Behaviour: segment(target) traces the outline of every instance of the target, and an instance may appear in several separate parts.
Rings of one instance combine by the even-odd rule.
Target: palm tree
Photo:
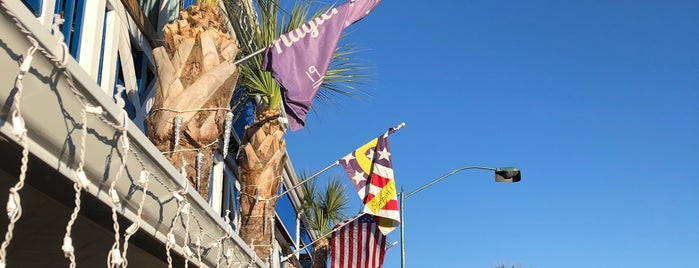
[[[241,197],[240,202],[241,218],[240,237],[253,248],[260,259],[268,261],[271,250],[273,226],[270,221],[274,215],[275,197],[280,181],[287,156],[283,136],[284,130],[278,120],[282,102],[281,89],[270,73],[261,70],[262,56],[256,56],[244,62],[239,66],[241,71],[241,85],[246,88],[248,95],[258,97],[260,101],[255,108],[255,115],[253,123],[247,127],[243,138],[241,151],[237,160],[240,168]],[[281,16],[279,0],[255,0],[255,5],[259,19],[242,16],[240,10],[252,10],[253,6],[246,6],[245,1],[238,1],[234,3],[226,2],[243,55],[249,55],[267,46],[280,35],[300,27],[303,23],[327,10],[320,10],[312,15],[310,11],[311,2],[307,1],[296,1],[290,12],[286,13],[286,20]],[[363,70],[351,54],[356,51],[347,46],[339,46],[334,55],[329,69],[318,94],[318,101],[329,100],[336,94],[355,96],[351,92],[356,89],[352,84],[363,81]]]
[[[312,263],[312,268],[325,268],[327,259],[329,252],[329,237],[334,225],[346,218],[344,213],[348,206],[348,198],[345,192],[345,187],[340,181],[339,177],[333,177],[327,184],[324,190],[319,192],[315,180],[313,180],[302,187],[304,195],[303,206],[303,210],[309,218],[309,224],[308,228],[317,232],[320,236],[318,240],[313,244]]]
[[[186,10],[180,10],[180,18],[164,27],[164,46],[156,47],[153,51],[157,72],[158,81],[151,115],[147,121],[149,139],[163,152],[169,152],[165,155],[176,168],[184,167],[189,181],[198,188],[199,193],[206,199],[208,194],[208,180],[212,151],[217,145],[217,140],[223,132],[223,120],[238,77],[238,69],[233,63],[238,52],[237,45],[223,23],[215,0],[204,1],[200,0]]]

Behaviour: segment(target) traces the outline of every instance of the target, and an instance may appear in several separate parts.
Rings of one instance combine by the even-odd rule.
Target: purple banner
[[[300,27],[285,34],[271,44],[264,53],[262,69],[266,71],[270,71],[281,87],[285,110],[289,123],[289,128],[293,131],[300,129],[305,125],[305,118],[313,99],[322,83],[340,36],[343,29],[361,19],[378,4],[381,0],[353,0],[331,9],[325,13],[305,23]]]

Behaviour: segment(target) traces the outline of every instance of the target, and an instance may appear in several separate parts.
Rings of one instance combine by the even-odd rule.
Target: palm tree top
[[[296,1],[289,12],[283,10],[280,6],[280,0],[254,0],[254,7],[257,11],[258,17],[241,16],[240,8],[229,2],[225,2],[230,18],[234,25],[242,56],[248,55],[268,46],[281,35],[299,27],[306,22],[328,10],[331,6],[324,7],[314,12],[311,11],[312,1]],[[359,98],[367,93],[357,86],[366,84],[367,76],[366,68],[357,60],[356,53],[360,51],[353,46],[341,42],[336,49],[327,72],[316,96],[315,100],[324,104],[334,104],[337,96],[347,96]],[[269,109],[277,109],[282,101],[280,87],[270,73],[261,70],[262,60],[262,55],[258,55],[240,64],[241,78],[240,84],[247,89],[249,95],[258,96],[267,104]]]

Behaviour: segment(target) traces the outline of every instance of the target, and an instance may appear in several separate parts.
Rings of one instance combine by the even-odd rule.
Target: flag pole
[[[326,167],[307,178],[300,182],[294,186],[279,194],[275,197],[280,197],[295,189],[321,174],[333,167],[339,165],[339,161],[335,161],[335,162]]]
[[[339,161],[336,161],[319,171],[307,178],[292,187],[274,197],[276,198],[280,197],[297,188],[301,186],[310,180],[318,176],[333,167],[339,165]],[[406,125],[404,121],[401,123],[388,129],[387,133],[390,135],[404,127]]]
[[[314,244],[316,242],[320,240],[320,239],[337,231],[341,228],[357,219],[358,218],[366,214],[367,213],[361,213],[347,220],[342,224],[339,225],[334,228],[329,232],[312,241],[303,247],[296,250],[290,254],[286,256],[284,256],[281,260],[281,262],[283,262],[290,258],[290,257]]]
[[[268,48],[266,47],[264,47],[238,60],[233,63],[234,65],[238,65],[238,64],[247,60],[263,52]]]

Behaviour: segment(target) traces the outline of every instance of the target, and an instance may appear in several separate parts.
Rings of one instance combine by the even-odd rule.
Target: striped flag
[[[377,225],[374,220],[374,216],[368,214],[364,214],[358,218],[353,218],[343,222],[344,226],[332,233],[330,241],[331,251],[331,268],[371,268],[382,267],[386,245],[386,236],[379,230]]]
[[[365,144],[346,156],[339,160],[350,180],[357,191],[360,198],[365,205],[363,209],[364,213],[372,214],[378,216],[378,224],[381,231],[385,235],[395,229],[400,223],[399,207],[393,173],[391,157],[388,142],[388,136],[391,130]]]

